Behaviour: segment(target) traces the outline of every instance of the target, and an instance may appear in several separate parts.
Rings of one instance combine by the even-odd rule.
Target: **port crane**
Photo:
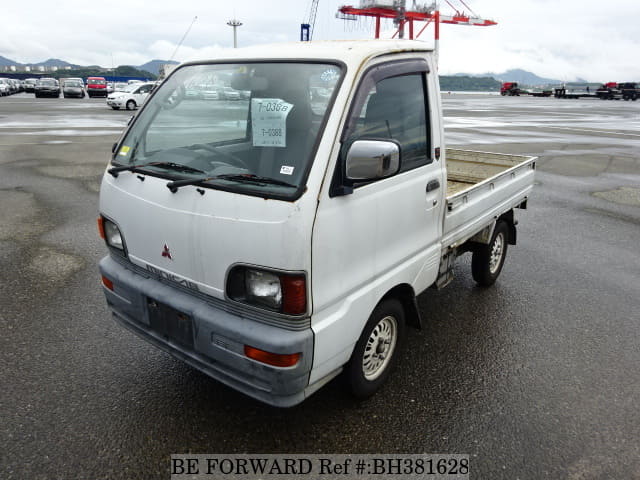
[[[301,26],[300,41],[310,41],[312,38],[316,17],[319,0],[312,0],[310,7],[309,19],[308,23],[302,23]]]
[[[404,38],[405,28],[408,24],[409,39],[417,39],[432,22],[434,26],[434,32],[436,59],[438,50],[440,33],[440,24],[450,24],[474,26],[492,26],[498,24],[493,20],[481,18],[462,0],[457,0],[472,13],[467,15],[464,10],[460,10],[447,0],[446,3],[454,9],[455,13],[451,15],[442,15],[439,9],[438,2],[428,3],[413,0],[411,9],[407,9],[405,0],[361,0],[360,7],[346,6],[340,6],[337,17],[346,20],[354,20],[359,16],[371,17],[375,18],[375,39],[380,38],[381,19],[392,19],[397,29],[393,37]],[[426,22],[420,31],[416,35],[414,22]]]

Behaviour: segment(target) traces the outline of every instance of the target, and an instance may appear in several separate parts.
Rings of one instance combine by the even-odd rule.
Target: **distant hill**
[[[546,85],[550,85],[566,83],[566,80],[553,79],[549,78],[541,77],[531,72],[521,69],[511,69],[501,73],[494,73],[474,74],[460,73],[453,75],[456,76],[484,77],[491,77],[501,82],[518,82],[519,84],[533,86]],[[575,81],[578,83],[588,83],[584,80],[579,78]]]
[[[527,85],[537,85],[558,84],[563,82],[560,80],[541,77],[531,72],[520,69],[511,69],[499,74],[487,74],[503,82],[507,82],[508,81],[521,83]]]
[[[500,91],[501,82],[491,77],[469,76],[458,75],[450,76],[439,75],[441,91]]]
[[[102,68],[96,65],[84,66],[73,64],[61,59],[51,58],[41,62],[35,63],[21,63],[0,55],[0,67],[9,66],[20,66],[29,65],[33,66],[56,67],[60,68],[69,67],[80,70],[98,70]],[[180,62],[156,59],[139,66],[130,66],[130,67],[140,71],[152,73],[155,77],[159,74],[159,66],[167,63],[176,64]]]
[[[180,63],[176,61],[161,60],[155,59],[144,64],[136,67],[138,69],[144,71],[150,72],[157,76],[159,73],[160,66],[164,64],[174,64],[176,65]]]
[[[39,63],[32,64],[33,66],[56,67],[60,68],[67,67],[78,68],[79,65],[72,64],[63,60],[51,58]]]
[[[18,62],[16,62],[12,60],[2,56],[0,56],[0,66],[10,66],[12,65],[21,66],[22,64]]]

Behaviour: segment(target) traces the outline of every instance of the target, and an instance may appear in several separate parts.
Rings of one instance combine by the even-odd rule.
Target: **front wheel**
[[[373,311],[356,345],[345,371],[345,376],[351,391],[358,398],[366,398],[372,395],[383,385],[395,366],[405,336],[405,314],[401,303],[395,299],[389,299],[381,302]]]
[[[481,286],[486,287],[493,285],[500,274],[506,258],[508,243],[508,229],[507,225],[504,221],[500,221],[496,225],[491,241],[488,245],[481,245],[473,252],[472,259],[472,275],[477,284]]]
[[[136,105],[136,103],[132,100],[130,100],[126,102],[126,108],[127,110],[131,110],[135,109]]]

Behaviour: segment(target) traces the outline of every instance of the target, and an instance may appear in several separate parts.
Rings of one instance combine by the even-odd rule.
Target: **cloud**
[[[193,20],[197,18],[176,55],[176,60],[183,61],[215,57],[219,49],[233,46],[233,30],[225,23],[232,18],[238,18],[243,24],[238,30],[239,46],[299,40],[300,23],[308,19],[309,0],[282,0],[267,3],[255,0],[227,3],[198,0],[175,1],[155,0],[151,6],[147,1],[133,0],[113,6],[97,6],[85,0],[65,0],[63,8],[51,9],[44,0],[31,0],[27,3],[14,3],[3,12],[3,32],[0,36],[0,55],[25,63],[35,63],[53,57],[84,65],[95,64],[107,66],[126,64],[139,65],[151,59],[169,59]],[[464,0],[481,16],[497,20],[499,25],[491,27],[441,26],[440,72],[445,73],[467,72],[472,73],[501,72],[511,68],[523,68],[542,76],[569,80],[580,77],[593,81],[640,81],[640,64],[635,60],[640,49],[640,35],[636,24],[640,16],[640,3],[635,0],[617,0],[613,9],[596,0],[520,0],[508,4],[502,0]],[[357,1],[324,0],[319,3],[314,39],[373,38],[374,23],[370,19],[348,22],[335,18],[338,7],[344,4],[358,5]],[[422,36],[426,42],[433,44],[433,30],[430,26]],[[451,7],[441,1],[443,13],[451,13]],[[468,10],[457,0],[449,0],[463,10]],[[386,21],[383,28],[392,29],[391,21]]]

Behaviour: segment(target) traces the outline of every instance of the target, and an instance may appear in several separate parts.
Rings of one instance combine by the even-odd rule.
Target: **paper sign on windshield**
[[[277,98],[253,98],[251,106],[251,115],[253,138],[253,146],[286,147],[286,121],[287,117],[294,105]]]

